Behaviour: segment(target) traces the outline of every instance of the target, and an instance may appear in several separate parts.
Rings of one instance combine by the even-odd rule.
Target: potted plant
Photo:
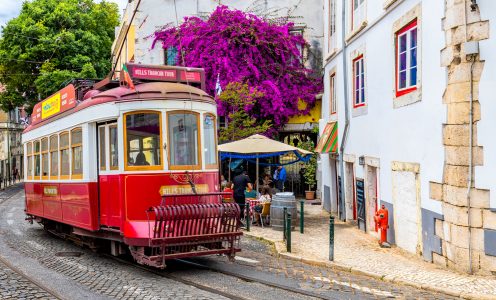
[[[308,200],[315,200],[315,192],[314,188],[317,182],[316,180],[317,160],[316,154],[314,153],[306,164],[303,173],[304,181],[307,186],[308,184],[309,190],[305,191],[307,201]],[[314,152],[315,146],[312,140],[308,140],[300,144],[300,148],[304,149],[308,151]]]

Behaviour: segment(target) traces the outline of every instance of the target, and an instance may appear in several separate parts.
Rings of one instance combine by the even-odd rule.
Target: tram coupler
[[[25,217],[25,220],[29,222],[31,224],[35,223],[34,222],[35,217],[31,215],[29,215]]]

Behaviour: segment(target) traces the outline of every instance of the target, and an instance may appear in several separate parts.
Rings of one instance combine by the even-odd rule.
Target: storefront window
[[[114,170],[118,169],[118,144],[117,127],[116,125],[113,125],[109,126],[109,136],[110,142],[109,140],[110,150],[110,170]]]
[[[83,161],[82,152],[82,129],[78,128],[71,131],[71,138],[72,160],[72,178],[81,178],[82,174]]]
[[[175,166],[199,166],[199,155],[198,146],[199,142],[198,137],[198,115],[190,112],[173,112],[168,115],[169,144],[170,154],[170,164],[172,169]]]
[[[126,134],[126,149],[127,167],[134,167],[161,166],[161,145],[160,113],[150,112],[145,113],[133,113],[125,116]]]
[[[203,127],[204,141],[204,146],[205,164],[209,167],[216,166],[217,162],[216,143],[216,134],[215,117],[214,115],[206,114],[204,117]]]
[[[50,137],[50,175],[51,179],[55,179],[58,175],[59,166],[58,165],[58,137],[59,136],[55,135]]]

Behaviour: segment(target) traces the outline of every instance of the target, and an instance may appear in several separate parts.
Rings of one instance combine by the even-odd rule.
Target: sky
[[[0,26],[6,25],[7,21],[19,15],[22,3],[26,0],[0,0]],[[122,14],[122,11],[125,7],[128,0],[106,0],[109,2],[114,2],[118,4],[120,9],[120,13]],[[102,0],[95,0],[96,2],[100,2]]]

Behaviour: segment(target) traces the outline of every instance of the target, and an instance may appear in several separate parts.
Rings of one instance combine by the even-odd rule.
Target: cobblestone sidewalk
[[[359,230],[354,226],[336,221],[335,232],[335,259],[333,263],[329,262],[329,215],[318,206],[305,205],[305,234],[300,234],[298,230],[292,231],[292,253],[287,253],[282,238],[282,232],[274,230],[269,227],[262,228],[257,226],[252,226],[250,232],[245,232],[246,235],[265,239],[273,243],[278,253],[282,256],[312,264],[339,267],[352,272],[369,275],[386,281],[404,284],[428,290],[439,292],[458,297],[473,299],[496,299],[496,277],[471,276],[450,271],[424,261],[419,257],[401,250],[395,246],[390,249],[380,248],[374,237]]]

